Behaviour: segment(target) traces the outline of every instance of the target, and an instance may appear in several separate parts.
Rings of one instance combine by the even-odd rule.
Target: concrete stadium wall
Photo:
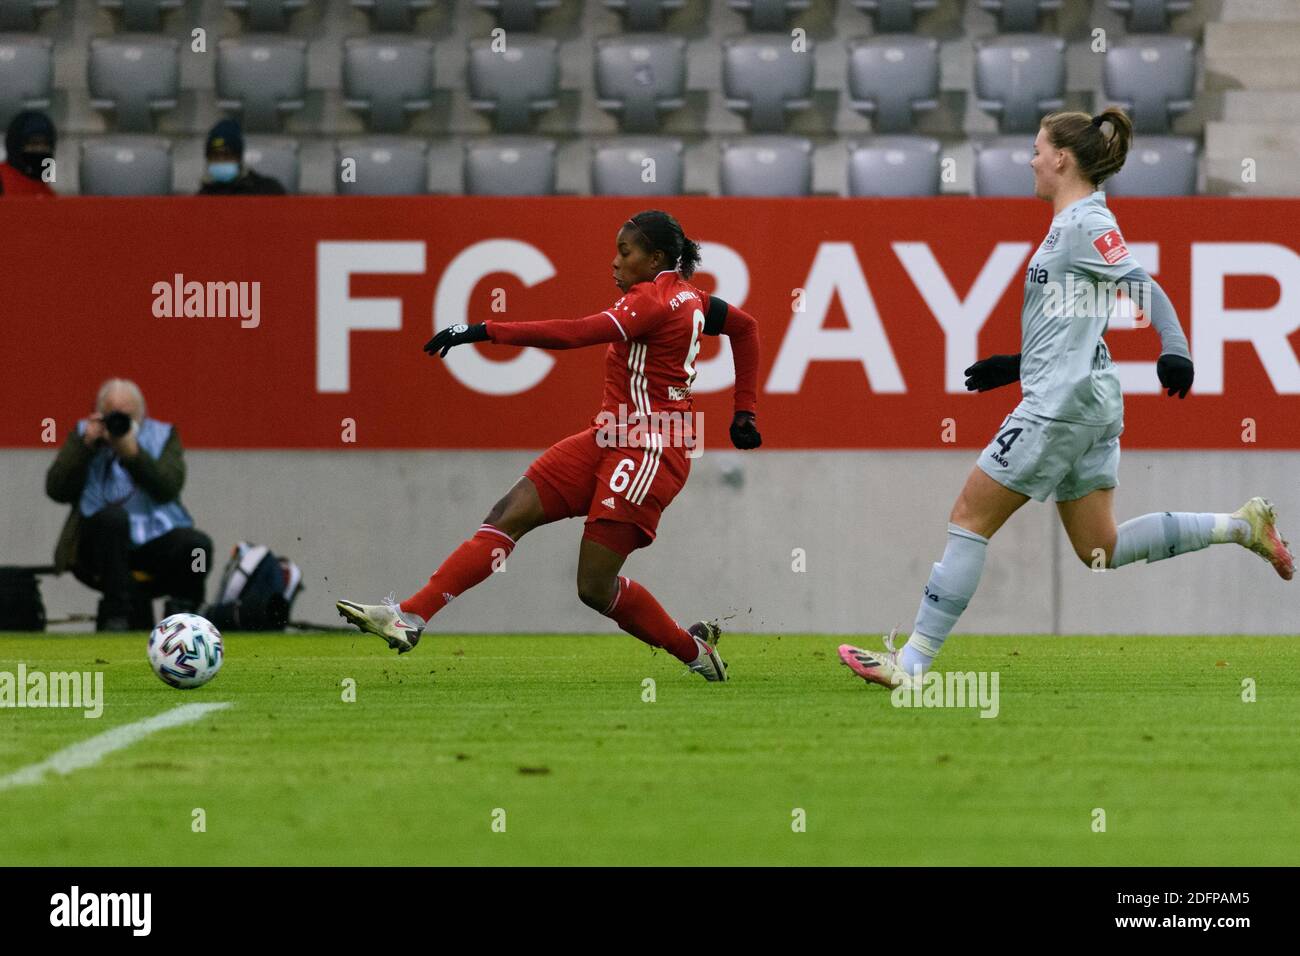
[[[930,566],[943,552],[947,513],[977,453],[965,452],[708,452],[695,463],[689,485],[665,515],[655,547],[633,554],[625,571],[647,585],[682,622],[734,612],[735,631],[879,634],[895,623],[909,628]],[[391,590],[402,597],[421,586],[446,553],[466,537],[534,456],[526,452],[191,452],[183,501],[215,542],[214,584],[231,546],[242,538],[266,544],[303,565],[306,588],[295,608],[295,618],[338,624],[332,601],[341,596],[374,603]],[[1051,505],[1030,503],[994,538],[981,587],[958,630],[969,633],[1300,633],[1300,585],[1283,583],[1260,559],[1226,546],[1153,565],[1093,574],[1073,556]],[[1117,501],[1119,519],[1159,510],[1233,510],[1254,493],[1272,497],[1293,537],[1300,533],[1300,452],[1131,452],[1124,455]],[[581,522],[573,520],[529,534],[501,573],[443,611],[435,629],[450,632],[607,632],[617,628],[577,602],[574,584]],[[48,562],[67,510],[43,496],[44,474],[54,451],[0,450],[0,474],[7,504],[0,514],[0,564]],[[94,612],[96,595],[67,575],[43,586],[50,617]],[[792,571],[792,551],[806,551],[806,572]]]

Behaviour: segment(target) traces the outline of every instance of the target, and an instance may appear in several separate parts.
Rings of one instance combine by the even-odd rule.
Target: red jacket
[[[31,179],[9,163],[0,164],[0,195],[11,198],[24,197],[52,198],[56,196],[49,184],[39,179]]]

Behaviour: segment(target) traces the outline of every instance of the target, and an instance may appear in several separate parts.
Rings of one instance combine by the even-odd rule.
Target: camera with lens
[[[106,431],[115,438],[123,436],[131,430],[132,420],[129,415],[121,411],[113,411],[104,416],[103,421]]]

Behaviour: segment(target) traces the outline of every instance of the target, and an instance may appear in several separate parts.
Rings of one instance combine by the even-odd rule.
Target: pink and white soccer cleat
[[[866,650],[849,644],[841,645],[838,650],[841,661],[860,677],[869,682],[878,684],[891,689],[902,684],[911,687],[912,679],[898,662],[899,651],[893,646],[898,628],[894,628],[884,639],[885,651]]]
[[[1283,539],[1276,525],[1276,511],[1272,503],[1260,496],[1251,499],[1236,512],[1232,517],[1245,520],[1252,528],[1252,540],[1246,547],[1269,562],[1283,580],[1293,580],[1295,562],[1287,541]]]

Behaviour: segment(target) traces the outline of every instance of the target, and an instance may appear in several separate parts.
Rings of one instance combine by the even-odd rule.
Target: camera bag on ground
[[[293,602],[302,587],[302,572],[298,565],[288,559],[276,556],[265,546],[241,542],[235,548],[222,576],[216,601],[202,613],[220,630],[282,630],[286,626]]]
[[[47,572],[52,569],[14,566],[0,566],[0,631],[44,631],[46,623],[46,615],[40,591],[38,572]]]

